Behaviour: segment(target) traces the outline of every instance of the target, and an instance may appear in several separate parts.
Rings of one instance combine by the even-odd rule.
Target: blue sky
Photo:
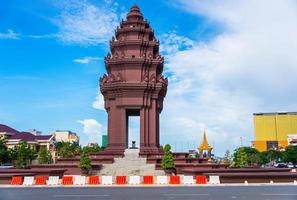
[[[214,145],[216,154],[222,154],[228,149],[235,149],[240,143],[241,136],[245,145],[250,145],[253,135],[252,112],[296,111],[297,94],[296,89],[297,60],[295,54],[297,50],[297,29],[296,2],[292,0],[276,1],[237,1],[227,0],[223,2],[216,0],[205,1],[195,0],[184,1],[180,0],[166,1],[146,0],[136,2],[144,15],[149,21],[161,43],[161,50],[166,59],[165,73],[169,78],[169,87],[161,119],[161,143],[171,143],[176,151],[196,148],[201,141],[204,127],[208,133],[210,144]],[[135,1],[119,0],[96,0],[74,1],[42,0],[14,1],[2,0],[0,7],[0,92],[0,123],[6,124],[20,130],[35,128],[46,134],[58,129],[76,131],[80,136],[83,144],[100,140],[100,134],[106,133],[107,121],[100,94],[98,96],[98,81],[105,71],[102,59],[108,51],[108,42],[121,18],[123,18]],[[132,119],[131,131],[137,140],[138,125],[137,119]]]

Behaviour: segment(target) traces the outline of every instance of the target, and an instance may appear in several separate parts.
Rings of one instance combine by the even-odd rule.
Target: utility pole
[[[240,138],[241,147],[243,147],[243,139],[241,135]]]

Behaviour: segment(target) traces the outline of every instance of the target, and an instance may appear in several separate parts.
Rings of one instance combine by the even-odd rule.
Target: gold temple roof
[[[212,150],[212,148],[208,143],[206,135],[206,131],[204,129],[203,139],[202,144],[198,147],[199,151],[207,150],[210,151]]]

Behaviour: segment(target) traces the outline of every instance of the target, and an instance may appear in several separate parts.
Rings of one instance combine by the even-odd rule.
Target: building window
[[[267,141],[267,150],[273,149],[277,150],[275,149],[278,149],[278,142],[276,141]]]

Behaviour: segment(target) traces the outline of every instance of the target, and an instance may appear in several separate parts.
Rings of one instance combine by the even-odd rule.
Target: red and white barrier
[[[130,176],[129,179],[129,184],[134,185],[139,185],[141,183],[140,176]]]
[[[32,176],[25,176],[24,179],[23,185],[26,186],[32,186],[34,183],[34,177]]]
[[[146,184],[154,184],[154,176],[143,176],[143,182],[141,183]]]
[[[168,184],[168,177],[166,176],[157,176],[156,179],[156,183],[159,184]]]
[[[46,178],[47,180],[46,176],[36,176],[35,179],[35,185],[46,185]]]
[[[49,176],[49,178],[47,182],[47,184],[52,186],[55,185],[59,185],[59,176]]]
[[[74,176],[74,185],[85,185],[86,183],[86,177],[84,176]]]
[[[88,184],[91,185],[96,185],[100,184],[100,177],[98,176],[90,176],[89,179]]]
[[[22,185],[23,181],[23,177],[19,176],[13,176],[11,181],[11,185]]]
[[[66,175],[68,176],[63,176],[62,179],[62,185],[73,185],[73,178],[74,180],[73,176]]]
[[[209,176],[209,183],[212,184],[220,184],[220,177],[218,176]]]
[[[101,180],[102,185],[112,185],[113,183],[113,177],[111,176],[103,176],[102,175]]]
[[[193,176],[183,176],[182,179],[182,183],[186,185],[193,185],[194,184],[194,180]]]
[[[15,176],[12,178],[11,185],[22,185],[26,186],[39,185],[46,185],[44,184],[51,185],[85,185],[87,184],[92,185],[114,185],[112,184],[121,185],[127,185],[125,184],[134,185],[147,184],[166,185],[170,184],[171,185],[178,185],[182,184],[186,185],[203,184],[207,184],[207,176],[196,176],[195,178],[192,176],[155,176],[157,177],[151,176],[128,176],[130,177],[124,176],[115,176],[117,177],[109,176],[89,176],[89,177],[77,175],[66,175],[60,180],[58,176],[49,176],[48,181],[46,176],[36,176],[35,178],[32,176],[27,176],[23,177],[19,176]],[[209,176],[209,184],[220,184],[220,176]],[[296,184],[296,181],[293,183]]]

